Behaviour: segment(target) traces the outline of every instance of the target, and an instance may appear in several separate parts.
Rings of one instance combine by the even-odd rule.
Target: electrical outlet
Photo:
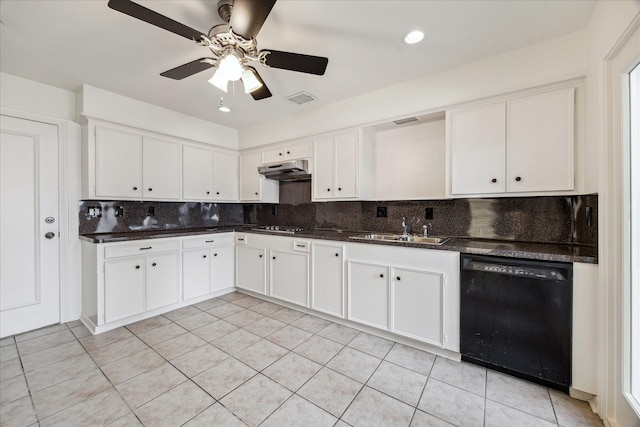
[[[101,207],[89,207],[88,210],[88,217],[91,218],[98,218],[102,217],[102,212]]]
[[[376,208],[376,217],[387,217],[387,208],[388,207],[380,206]]]
[[[425,219],[429,220],[433,220],[434,218],[434,208],[430,207],[426,207],[428,208],[425,208]]]
[[[272,206],[271,212],[273,216],[277,215],[277,206]]]
[[[151,217],[155,216],[155,208],[153,206],[149,206],[147,209],[147,216]]]

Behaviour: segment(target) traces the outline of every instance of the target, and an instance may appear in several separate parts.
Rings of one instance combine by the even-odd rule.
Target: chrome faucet
[[[408,226],[407,226],[405,217],[403,216],[402,218],[402,222],[403,236],[408,236]]]
[[[428,231],[431,226],[432,228],[432,224],[430,223],[423,225],[423,237],[428,237]]]

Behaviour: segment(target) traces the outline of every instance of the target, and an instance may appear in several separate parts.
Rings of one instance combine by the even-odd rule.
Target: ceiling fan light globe
[[[220,69],[218,69],[214,74],[208,81],[208,82],[221,90],[226,93],[227,93],[228,81],[224,76]]]
[[[229,54],[222,59],[219,66],[219,71],[222,72],[228,81],[235,81],[239,80],[242,76],[243,68],[237,56],[233,54]]]
[[[253,70],[248,68],[243,71],[242,76],[242,80],[245,90],[245,94],[249,94],[262,87],[263,85],[256,76]]]

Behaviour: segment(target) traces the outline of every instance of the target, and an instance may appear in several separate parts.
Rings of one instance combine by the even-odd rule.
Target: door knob
[[[55,237],[55,233],[53,232],[48,232],[45,234],[45,238],[49,239],[53,239]]]

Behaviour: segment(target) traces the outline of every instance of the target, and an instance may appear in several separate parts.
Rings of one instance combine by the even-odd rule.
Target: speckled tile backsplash
[[[280,204],[187,203],[179,202],[81,201],[79,205],[80,233],[88,233],[197,228],[247,224],[276,225],[290,225],[311,228],[334,228],[352,231],[402,232],[402,217],[405,217],[411,231],[421,234],[423,225],[429,225],[430,234],[436,235],[534,242],[592,245],[597,247],[597,195],[554,197],[533,197],[412,201],[365,201],[312,203],[310,182],[281,182],[280,187]],[[100,207],[101,218],[89,218],[89,209],[93,207]],[[387,217],[376,217],[377,207],[386,207]],[[425,219],[426,208],[433,209],[433,219]],[[124,216],[114,215],[120,206]],[[153,208],[155,215],[149,216],[149,208]]]
[[[243,224],[243,208],[241,204],[223,203],[167,202],[104,201],[79,201],[80,234],[119,232],[151,230],[164,230],[212,227]],[[100,208],[101,216],[92,218],[89,214],[90,208]],[[122,208],[122,216],[117,216],[116,210]],[[149,215],[152,208],[154,215]]]

